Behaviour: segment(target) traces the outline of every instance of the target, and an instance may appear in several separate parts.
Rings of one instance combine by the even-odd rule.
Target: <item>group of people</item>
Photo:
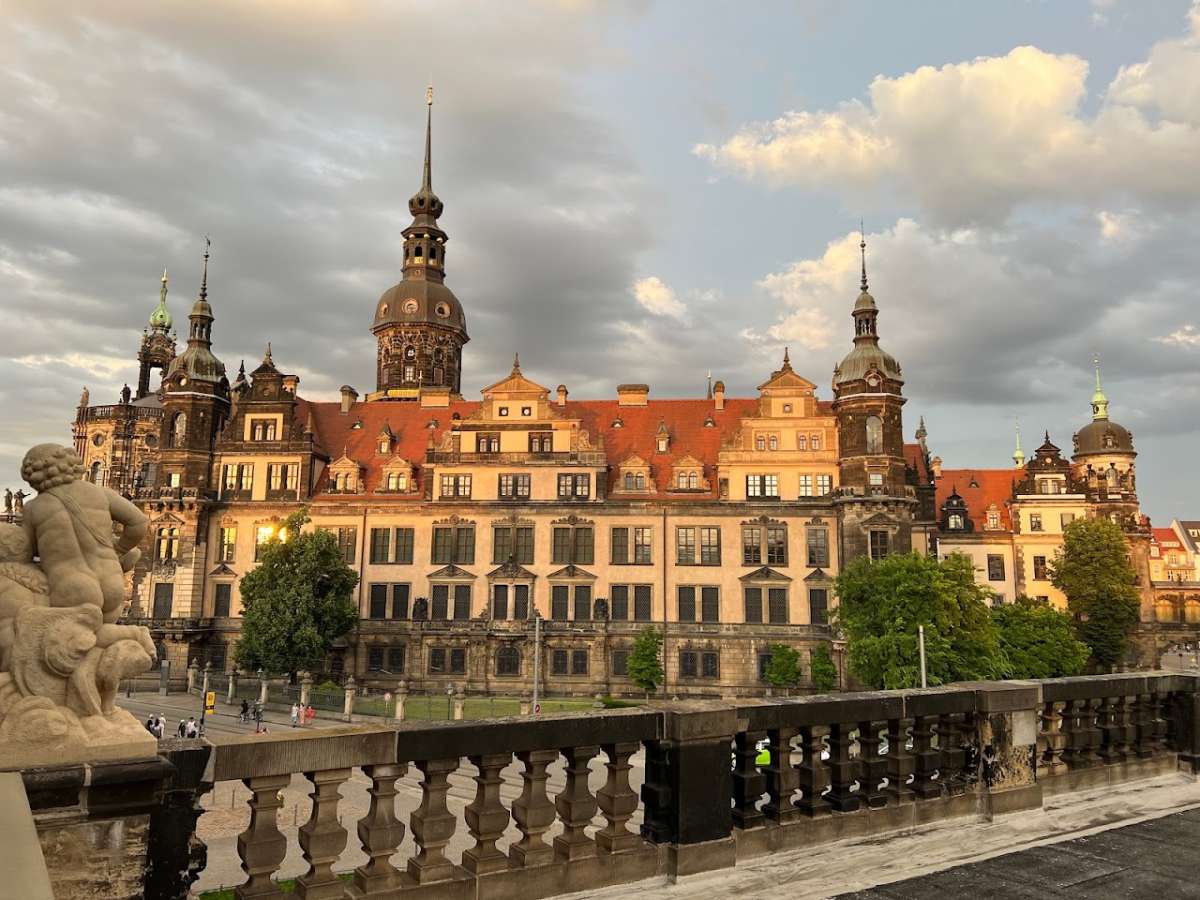
[[[256,733],[266,732],[267,728],[264,719],[262,704],[257,699],[252,704],[243,698],[239,715],[239,720],[244,723],[252,721],[256,723]],[[315,716],[315,709],[310,705],[304,705],[297,702],[292,705],[290,713],[291,725],[295,727],[310,725]]]
[[[315,711],[311,704],[305,705],[294,703],[291,708],[290,716],[292,727],[311,725],[312,721],[315,717]]]
[[[194,716],[189,716],[186,720],[180,719],[176,731],[176,736],[180,738],[196,738],[204,736],[204,726],[202,721],[197,721]],[[161,714],[151,714],[144,723],[146,730],[158,739],[162,741],[166,730],[166,721]]]

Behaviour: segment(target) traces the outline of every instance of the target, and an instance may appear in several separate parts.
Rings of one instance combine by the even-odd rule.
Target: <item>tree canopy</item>
[[[889,556],[877,561],[861,558],[846,566],[835,582],[839,603],[832,617],[847,639],[849,666],[858,678],[875,688],[895,689],[920,685],[918,626],[924,625],[928,684],[935,685],[961,680],[1002,678],[1006,667],[995,624],[988,610],[989,589],[976,583],[972,561],[959,553],[940,560],[912,553]]]
[[[785,644],[779,643],[769,646],[770,658],[764,674],[765,680],[774,687],[788,689],[796,687],[801,679],[801,674],[798,651]]]
[[[628,657],[627,670],[629,678],[636,684],[648,693],[655,691],[664,680],[664,674],[661,657],[662,637],[653,626],[648,626],[639,633]]]
[[[1140,602],[1125,536],[1120,526],[1104,518],[1079,518],[1065,526],[1062,551],[1050,564],[1051,582],[1066,595],[1070,612],[1074,619],[1077,635],[1090,649],[1093,662],[1108,671],[1125,658],[1130,633],[1138,621]]]
[[[823,692],[833,691],[838,685],[838,673],[828,644],[822,643],[813,650],[811,656],[810,670],[811,679],[816,690]]]
[[[1000,646],[1007,660],[1006,676],[1012,678],[1047,678],[1077,675],[1084,671],[1089,655],[1089,647],[1076,638],[1071,616],[1054,608],[1048,604],[1020,596],[1015,603],[997,605],[990,611],[998,629]]]
[[[240,588],[243,605],[242,631],[235,653],[240,667],[288,674],[294,679],[297,672],[321,667],[334,640],[346,634],[356,623],[359,613],[352,599],[359,576],[346,565],[334,535],[324,530],[302,531],[302,526],[309,520],[305,509],[290,515],[277,534],[263,546],[259,565],[241,579]]]

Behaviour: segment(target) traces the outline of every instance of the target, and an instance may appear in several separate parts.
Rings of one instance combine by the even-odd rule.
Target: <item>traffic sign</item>
[[[205,697],[205,711],[207,714],[211,714],[215,713],[216,699],[216,692],[212,691],[208,691]]]

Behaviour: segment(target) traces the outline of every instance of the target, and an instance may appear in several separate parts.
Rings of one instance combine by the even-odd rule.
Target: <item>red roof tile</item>
[[[1013,485],[1024,477],[1024,469],[1008,468],[1004,469],[942,469],[942,474],[936,485],[936,503],[940,520],[942,506],[955,489],[967,504],[969,518],[974,522],[977,533],[985,528],[987,510],[994,504],[999,508],[1002,529],[1011,530],[1011,521],[1008,502],[1011,498]]]
[[[1172,528],[1160,528],[1156,527],[1151,529],[1153,541],[1161,546],[1182,547],[1182,543],[1178,536]]]

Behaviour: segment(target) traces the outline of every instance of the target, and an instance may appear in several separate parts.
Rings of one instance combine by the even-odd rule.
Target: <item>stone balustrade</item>
[[[300,772],[310,785],[311,815],[294,836],[306,866],[295,891],[301,897],[538,898],[660,876],[669,879],[723,867],[766,853],[853,837],[910,831],[947,818],[980,819],[1041,806],[1044,795],[1200,767],[1200,677],[1165,672],[1034,681],[965,683],[920,690],[834,694],[770,700],[686,701],[631,709],[483,721],[357,726],[175,743],[163,758],[179,771],[159,819],[172,825],[160,834],[151,815],[150,838],[162,887],[146,888],[146,897],[184,896],[191,877],[166,878],[200,864],[192,829],[200,793],[220,781],[240,781],[249,791],[249,825],[236,842],[246,881],[236,889],[238,898],[281,896],[275,880],[289,845],[278,824],[279,792]],[[369,779],[368,808],[358,821],[341,821],[339,789],[357,768]],[[405,822],[396,813],[397,782],[419,775],[419,799]],[[354,839],[366,858],[347,882],[336,877],[337,861]],[[474,780],[473,799],[462,809],[448,803],[451,776]],[[640,792],[630,775],[645,754]],[[549,791],[550,768],[560,789]]]

